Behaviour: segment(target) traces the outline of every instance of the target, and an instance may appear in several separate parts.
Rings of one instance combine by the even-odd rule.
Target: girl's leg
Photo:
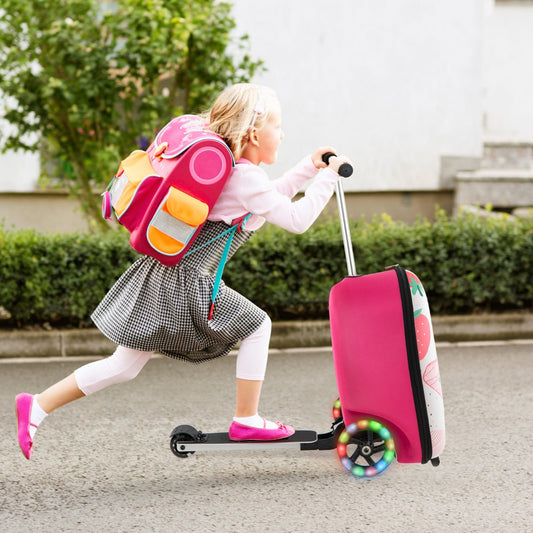
[[[53,385],[41,393],[34,396],[25,393],[17,395],[16,402],[16,408],[18,423],[18,433],[19,443],[25,456],[29,459],[31,455],[34,435],[38,426],[50,412],[70,402],[95,392],[113,384],[130,380],[137,376],[154,352],[144,352],[119,346],[113,355],[105,359],[95,361],[77,369],[74,373]]]
[[[38,395],[34,395],[34,401],[48,414],[59,407],[71,402],[84,396],[84,394],[79,388],[76,381],[74,373],[73,373],[50,387]]]
[[[284,438],[290,436],[294,431],[292,427],[264,420],[258,413],[258,408],[262,386],[266,370],[271,329],[271,319],[267,317],[261,326],[251,335],[242,341],[237,357],[237,391],[235,416],[230,429],[230,438],[237,440],[253,439],[258,440],[266,440]]]
[[[149,360],[154,352],[141,351],[121,346],[118,346],[114,354],[107,358],[90,363],[77,369],[74,373],[75,380],[80,391],[85,395],[90,395],[111,385],[128,381],[134,379]]]
[[[237,387],[236,404],[235,417],[250,417],[256,415],[258,412],[258,408],[263,380],[250,380],[237,378]]]
[[[152,356],[154,352],[145,352],[119,346],[111,357],[92,362],[79,368],[72,374],[47,389],[38,395],[38,403],[44,411],[48,413],[70,402],[98,391],[110,385],[130,380],[136,377],[140,371]]]
[[[235,416],[239,418],[257,416],[260,396],[268,359],[268,349],[270,340],[272,323],[268,315],[258,329],[248,337],[242,340],[237,357],[236,369],[237,385],[236,405]]]
[[[237,356],[236,369],[237,380],[263,381],[265,376],[268,358],[268,351],[270,340],[272,325],[270,318],[267,315],[265,319],[258,329],[249,336],[242,340]],[[257,393],[260,394],[260,386]]]

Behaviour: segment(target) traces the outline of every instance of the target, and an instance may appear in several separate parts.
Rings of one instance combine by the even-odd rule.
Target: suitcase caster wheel
[[[334,419],[335,420],[336,420],[342,417],[342,412],[340,398],[336,398],[338,399],[334,402],[332,409],[332,415]]]
[[[356,477],[361,478],[371,478],[384,471],[391,463],[395,455],[395,444],[388,429],[379,422],[371,420],[360,420],[351,424],[339,435],[337,445],[337,452],[343,467]]]
[[[171,436],[170,447],[173,453],[178,457],[183,458],[187,458],[191,454],[195,453],[194,451],[190,452],[184,452],[180,451],[180,447],[179,442],[182,441],[190,441],[190,442],[198,440],[199,433],[200,432],[193,427],[188,425],[179,425],[172,431]]]

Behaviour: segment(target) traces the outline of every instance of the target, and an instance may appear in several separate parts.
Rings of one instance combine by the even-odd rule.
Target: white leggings
[[[154,353],[118,346],[114,354],[104,359],[92,362],[77,369],[74,373],[78,387],[86,396],[105,388],[110,385],[127,381],[135,378]],[[271,332],[271,319],[267,316],[259,328],[249,336],[242,340],[237,356],[236,369],[236,378],[250,380],[264,380],[268,356],[268,349]]]

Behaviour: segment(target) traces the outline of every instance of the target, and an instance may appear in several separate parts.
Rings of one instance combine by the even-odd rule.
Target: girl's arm
[[[336,154],[336,150],[330,146],[321,146],[315,150],[313,154],[306,157],[299,162],[295,167],[273,182],[277,190],[282,194],[292,199],[306,182],[317,174],[318,170],[327,166],[322,159],[322,155],[328,152]]]
[[[311,156],[307,156],[298,163],[294,168],[287,172],[277,179],[272,182],[278,192],[289,198],[293,198],[308,180],[312,179],[317,174],[318,170],[312,162]]]
[[[258,216],[263,217],[267,221],[294,233],[303,233],[312,225],[327,204],[333,193],[336,182],[339,177],[337,173],[327,168],[319,172],[315,179],[306,190],[304,197],[294,202],[286,195],[282,194],[262,169],[255,167],[248,170],[246,178],[246,189],[241,189],[244,193],[241,197],[242,204],[246,210]]]

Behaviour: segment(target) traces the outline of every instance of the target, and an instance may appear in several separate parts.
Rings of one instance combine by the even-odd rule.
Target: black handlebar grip
[[[337,155],[332,152],[327,152],[322,155],[322,160],[324,163],[328,165],[329,163],[330,158],[336,156],[334,155]]]
[[[338,170],[338,174],[343,177],[347,178],[353,174],[353,168],[351,164],[347,163],[342,163]],[[333,152],[327,152],[322,155],[323,162],[329,165],[329,161],[331,157],[337,157]]]

